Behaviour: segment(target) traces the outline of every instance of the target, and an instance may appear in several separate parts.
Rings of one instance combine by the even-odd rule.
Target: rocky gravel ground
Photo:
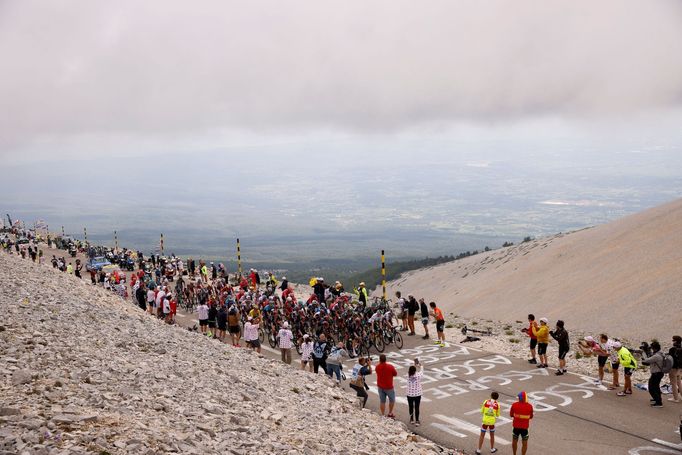
[[[335,387],[327,377],[306,374],[246,350],[220,344],[195,333],[163,324],[117,297],[76,278],[6,253],[0,253],[0,420],[0,454],[157,453],[161,452],[242,454],[269,453],[300,454],[441,453],[441,448],[408,432],[403,424],[358,408],[354,398]]]

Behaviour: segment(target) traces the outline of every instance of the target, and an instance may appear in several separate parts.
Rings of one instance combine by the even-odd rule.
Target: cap
[[[283,324],[283,328],[288,328],[289,326],[288,322],[285,321]]]
[[[589,342],[593,342],[595,341],[593,337],[591,336],[586,336],[584,339],[584,340]]]
[[[308,339],[309,337],[309,335],[308,334],[304,334],[303,337],[304,339]]]
[[[540,322],[545,322],[543,323],[548,324],[548,319],[544,317],[542,318],[540,318]]]
[[[617,341],[613,343],[613,347],[616,349],[620,349],[622,346],[623,345],[619,342]]]
[[[359,286],[365,286],[365,282],[361,282],[360,281]]]
[[[522,402],[527,402],[527,395],[525,391],[521,391],[518,395],[519,401]]]

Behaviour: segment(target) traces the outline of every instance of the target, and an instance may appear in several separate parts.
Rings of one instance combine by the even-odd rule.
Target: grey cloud
[[[672,0],[649,2],[629,0],[583,1],[395,1],[357,2],[297,1],[86,1],[38,2],[18,0],[0,2],[0,60],[3,66],[0,89],[0,142],[19,143],[43,136],[107,132],[152,133],[227,128],[250,131],[331,128],[367,131],[401,129],[424,123],[515,119],[536,115],[559,115],[573,117],[619,115],[682,105],[682,3]]]

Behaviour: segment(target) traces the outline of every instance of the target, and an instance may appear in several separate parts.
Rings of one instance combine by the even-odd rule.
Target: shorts
[[[390,403],[394,403],[395,401],[395,389],[386,389],[378,388],[380,403],[385,404],[386,402],[387,397]]]
[[[538,355],[546,355],[548,344],[549,343],[538,343],[538,352],[537,350]]]
[[[237,334],[240,333],[240,327],[238,326],[229,326],[229,333],[233,334]]]
[[[530,341],[530,349],[532,350],[536,348],[537,344],[537,339],[535,338],[531,338]]]
[[[425,326],[427,326],[429,321],[428,317],[424,317],[421,319],[421,323]]]
[[[247,343],[250,343],[251,347],[255,348],[259,348],[261,345],[261,344],[259,339],[254,339],[256,340],[251,340]]]
[[[218,330],[222,331],[226,331],[226,326],[227,328],[226,324],[224,324],[218,323]]]
[[[564,347],[560,346],[559,349],[559,353],[558,358],[562,360],[565,359],[566,356],[570,349],[570,347]]]
[[[603,368],[606,364],[606,362],[608,358],[608,356],[598,356],[597,358],[599,367]]]
[[[441,332],[441,334],[444,330],[445,321],[443,320],[439,320],[437,321],[436,322],[436,328],[437,332]]]
[[[215,328],[216,326],[216,321],[214,320],[208,320],[208,327],[211,328]]]
[[[207,326],[208,324],[208,320],[206,319],[202,320],[199,320],[200,327],[201,326]]]
[[[634,372],[634,368],[632,368],[624,367],[624,375],[627,376],[632,376],[633,372]]]
[[[523,440],[528,440],[529,438],[529,434],[528,429],[514,428],[513,429],[513,439],[517,440],[520,436]]]
[[[613,370],[617,370],[619,369],[619,365],[621,365],[617,362],[615,363],[611,362],[612,371]]]
[[[483,424],[481,427],[481,432],[484,433],[488,430],[492,433],[496,432],[495,431],[495,425],[493,424],[491,425],[487,424]]]

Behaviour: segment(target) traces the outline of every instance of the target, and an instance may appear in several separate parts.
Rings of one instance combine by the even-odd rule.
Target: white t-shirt
[[[166,297],[163,301],[163,310],[164,314],[169,314],[170,312],[170,300],[167,298]]]
[[[201,320],[207,320],[208,318],[208,313],[209,307],[205,304],[201,305],[200,304],[197,308],[198,319]]]
[[[245,341],[250,341],[258,339],[258,330],[259,326],[248,321],[244,324],[244,337]]]
[[[157,294],[156,299],[156,307],[160,307],[165,296],[165,292],[163,291],[161,291]]]
[[[151,304],[152,303],[153,303],[155,298],[155,294],[153,290],[148,290],[147,295],[147,302]]]

